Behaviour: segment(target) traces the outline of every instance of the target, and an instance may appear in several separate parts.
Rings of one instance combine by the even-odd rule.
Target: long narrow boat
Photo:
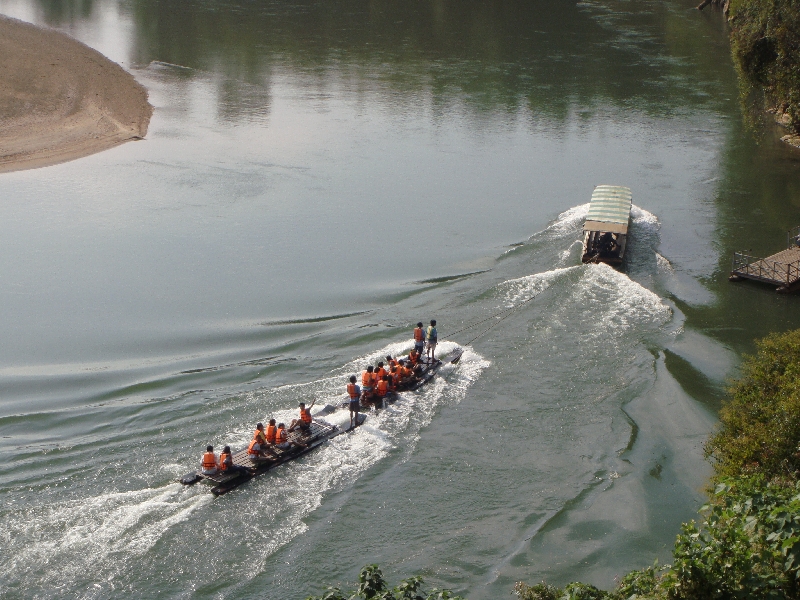
[[[430,363],[424,362],[420,363],[422,368],[417,374],[415,379],[398,387],[396,391],[390,392],[382,398],[377,398],[369,400],[362,399],[362,406],[375,406],[380,409],[386,403],[391,404],[397,400],[399,392],[416,390],[428,383],[436,374],[441,367],[446,364],[454,364],[458,363],[464,352],[463,348],[457,347],[445,356]],[[345,402],[342,406],[347,406],[347,400]]]
[[[354,428],[342,429],[323,421],[315,420],[311,424],[309,433],[305,433],[299,430],[288,434],[288,441],[301,442],[305,447],[293,446],[284,452],[272,446],[271,451],[278,456],[274,459],[264,459],[254,463],[245,449],[234,452],[232,456],[233,464],[248,469],[250,473],[227,473],[221,472],[211,475],[204,474],[200,471],[193,471],[180,478],[180,484],[189,485],[204,481],[213,485],[211,492],[218,496],[223,494],[280,465],[300,457],[314,450],[329,440],[342,434],[350,432]],[[359,415],[359,420],[356,427],[364,422],[366,415]]]
[[[583,229],[584,233],[582,263],[597,263],[602,262],[616,267],[622,263],[626,248],[632,201],[632,194],[629,188],[621,186],[599,185],[594,189],[587,216]]]
[[[227,473],[221,472],[211,475],[203,474],[200,470],[190,472],[180,478],[179,482],[185,485],[193,485],[199,482],[212,484],[211,492],[218,496],[228,492],[273,468],[309,453],[331,439],[352,431],[366,420],[366,415],[359,414],[357,424],[347,429],[341,429],[334,425],[329,424],[318,418],[337,410],[336,406],[328,405],[316,414],[308,432],[298,430],[288,434],[288,441],[301,442],[305,447],[294,446],[284,452],[273,447],[270,449],[277,455],[275,459],[259,460],[256,464],[252,461],[246,449],[239,450],[233,453],[232,458],[233,464],[248,469],[248,473]],[[458,363],[464,351],[462,348],[456,348],[443,358],[432,363],[425,363],[417,380],[406,386],[401,391],[415,390],[429,382],[443,364]],[[397,397],[394,393],[391,397],[383,398],[387,402],[394,402]]]

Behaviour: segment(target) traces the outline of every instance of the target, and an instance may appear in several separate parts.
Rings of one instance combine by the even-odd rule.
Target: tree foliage
[[[742,368],[743,377],[730,388],[730,400],[724,405],[720,415],[720,428],[706,445],[706,454],[712,458],[718,476],[736,476],[742,474],[764,474],[767,478],[782,477],[796,478],[800,466],[800,336],[800,329],[779,335],[775,334],[757,342],[757,353],[745,359]]]
[[[732,0],[730,6],[731,38],[734,57],[741,75],[752,85],[756,85],[765,90],[769,101],[789,115],[791,127],[800,133],[800,69],[797,64],[800,59],[800,2],[796,0]]]
[[[434,588],[426,592],[423,589],[423,580],[419,575],[401,581],[395,588],[390,588],[383,577],[381,569],[375,564],[364,566],[359,575],[359,583],[357,589],[349,593],[343,593],[338,587],[328,588],[322,596],[310,596],[305,600],[465,600],[450,591]]]

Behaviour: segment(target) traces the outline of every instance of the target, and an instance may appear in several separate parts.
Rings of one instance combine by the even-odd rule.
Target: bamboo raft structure
[[[766,258],[755,257],[744,252],[735,252],[729,280],[735,282],[749,279],[775,285],[777,293],[789,293],[800,288],[800,225],[787,233],[787,248]]]

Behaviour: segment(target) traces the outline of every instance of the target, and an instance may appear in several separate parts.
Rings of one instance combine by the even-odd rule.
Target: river
[[[0,595],[10,598],[301,598],[335,584],[351,586],[363,564],[378,562],[391,582],[414,574],[478,600],[508,597],[515,581],[564,583],[576,578],[608,588],[625,572],[668,559],[680,523],[696,515],[710,470],[701,453],[729,379],[754,338],[800,325],[799,301],[766,287],[726,281],[734,249],[764,255],[782,248],[786,229],[800,222],[799,154],[778,142],[775,130],[754,133],[745,127],[723,21],[718,13],[691,11],[696,1],[491,2],[358,0],[0,0],[0,13],[64,30],[124,66],[148,89],[155,111],[146,140],[62,165],[0,176],[0,498],[0,542],[6,562]],[[215,500],[205,486],[184,487],[174,481],[196,465],[206,444],[243,446],[257,420],[292,417],[300,399],[322,406],[341,399],[347,376],[380,357],[409,349],[413,324],[437,318],[444,349],[468,343],[464,359],[430,384],[306,457]],[[634,206],[628,262],[622,270],[580,264],[580,235],[592,190],[599,183],[632,188]],[[513,305],[521,308],[476,340],[481,328],[448,335]]]

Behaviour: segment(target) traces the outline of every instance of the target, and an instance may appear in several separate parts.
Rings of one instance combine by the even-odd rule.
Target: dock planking
[[[738,281],[749,279],[771,284],[777,286],[776,291],[780,293],[788,293],[800,288],[800,236],[800,227],[788,232],[788,248],[765,258],[758,258],[742,252],[735,252],[729,281]]]

